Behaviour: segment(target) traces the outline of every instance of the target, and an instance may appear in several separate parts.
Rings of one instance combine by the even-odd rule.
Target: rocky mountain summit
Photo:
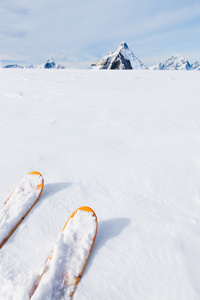
[[[53,58],[51,58],[47,60],[47,62],[42,65],[42,68],[46,69],[55,68],[56,66],[55,62],[54,62]]]
[[[40,68],[49,69],[53,68],[54,69],[64,69],[64,66],[59,65],[61,64],[56,64],[53,58],[49,58],[51,59],[48,59],[46,63],[41,66]]]
[[[124,69],[148,69],[134,54],[133,52],[128,46],[125,42],[122,42],[120,46],[116,51],[112,51],[108,53],[108,55],[102,58],[92,65],[93,68],[102,69],[119,69],[117,70]]]

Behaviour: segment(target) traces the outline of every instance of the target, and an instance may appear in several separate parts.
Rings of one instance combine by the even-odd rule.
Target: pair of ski
[[[47,299],[51,300],[60,299],[72,299],[74,293],[82,275],[88,260],[94,244],[97,232],[97,216],[91,208],[84,206],[74,211],[67,221],[62,230],[45,265],[44,270],[35,282],[29,296],[29,299],[36,300],[42,300]],[[43,189],[44,184],[44,180],[42,176],[39,172],[34,171],[25,176],[8,199],[0,209],[0,248],[2,247],[27,215],[39,199]]]

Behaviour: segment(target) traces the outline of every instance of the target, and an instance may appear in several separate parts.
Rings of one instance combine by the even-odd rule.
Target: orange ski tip
[[[33,171],[29,173],[27,174],[30,175],[28,174],[39,175],[42,177],[44,176],[40,175],[42,174],[37,171]]]
[[[39,196],[40,196],[42,191],[43,191],[44,181],[44,179],[42,175],[40,175],[42,174],[36,171],[31,171],[33,172],[28,173],[26,176],[30,174],[31,176],[31,174],[34,175],[38,175],[42,177],[42,184],[38,185],[37,189],[39,189],[41,191]],[[14,193],[16,189],[15,189],[8,199],[4,202],[5,205]]]
[[[79,208],[76,210],[81,210],[89,212],[93,212],[91,213],[95,214],[93,210],[89,207],[85,206]]]
[[[63,231],[64,231],[67,225],[67,224],[71,218],[73,218],[79,210],[82,211],[83,211],[87,212],[92,213],[96,220],[97,223],[97,217],[95,213],[90,207],[86,206],[83,206],[79,208],[74,211],[69,218],[65,224],[62,230]]]
[[[44,184],[44,179],[42,175],[38,172],[37,171],[33,171],[33,172],[28,173],[28,175],[31,174],[37,175],[41,176],[42,180],[42,183],[37,186],[38,191],[39,189],[39,194],[35,201],[32,205],[24,215],[16,224],[7,236],[0,245],[0,249],[1,248],[13,233],[24,219],[28,214],[35,204],[36,204],[40,197],[42,193]],[[6,205],[6,204],[15,192],[17,190],[15,189],[9,198],[5,201],[4,205]]]
[[[77,212],[78,211],[82,211],[90,213],[94,214],[93,215],[93,218],[94,216],[97,220],[97,217],[94,211],[93,212],[93,208],[92,210],[91,208],[87,206],[84,206],[79,208],[75,211]]]
[[[41,184],[36,187],[38,188],[36,189],[43,190],[44,180],[43,176],[41,175],[42,174],[37,171],[33,171],[27,174],[30,175],[40,175],[38,176],[42,177],[42,184]]]

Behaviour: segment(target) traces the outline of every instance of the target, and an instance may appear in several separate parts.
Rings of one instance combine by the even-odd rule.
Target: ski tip
[[[30,175],[35,175],[41,177],[42,180],[41,185],[40,183],[37,187],[37,189],[42,191],[43,189],[44,183],[44,179],[42,175],[40,175],[42,174],[37,171],[33,171],[27,174]]]
[[[74,211],[69,218],[65,224],[62,230],[63,231],[65,230],[66,226],[70,219],[74,217],[77,214],[81,214],[86,215],[92,217],[94,217],[96,221],[96,225],[97,223],[97,217],[95,213],[90,207],[86,206],[83,206],[79,208]]]
[[[91,213],[95,216],[97,215],[95,213],[90,207],[84,206],[79,208],[78,207],[77,211],[83,211]]]
[[[90,207],[86,206],[83,206],[79,208],[75,210],[75,211],[71,216],[71,217],[75,217],[73,216],[78,213],[78,214],[82,214],[94,217],[97,219],[97,217],[95,213]]]
[[[30,174],[34,175],[38,175],[42,177],[44,176],[40,175],[42,174],[37,171],[33,171],[29,173],[28,172],[28,176]]]

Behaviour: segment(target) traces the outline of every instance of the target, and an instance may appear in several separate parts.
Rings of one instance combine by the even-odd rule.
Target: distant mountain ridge
[[[2,68],[18,68],[22,69],[23,67],[17,64],[9,64],[11,65],[7,65]]]
[[[131,49],[128,47],[127,43],[123,42],[122,42],[119,48],[115,51],[110,51],[107,56],[105,56],[99,60],[94,64],[92,64],[92,68],[99,69],[126,69],[157,70],[200,70],[200,62],[196,62],[192,64],[190,64],[188,60],[187,60],[183,57],[179,55],[175,55],[168,59],[163,63],[164,62],[161,62],[149,68],[136,57]]]
[[[63,69],[66,67],[59,65],[61,64],[56,64],[53,58],[51,58],[47,60],[47,62],[41,65],[31,65],[23,67],[17,64],[12,64],[4,66],[4,68],[19,68],[21,69],[25,68],[36,69]]]
[[[108,53],[108,55],[102,58],[92,65],[93,68],[102,69],[122,69],[144,69],[148,70],[147,69],[149,68],[143,64],[134,54],[132,50],[130,50],[127,44],[128,43],[122,42],[120,46],[116,51],[112,51]]]
[[[159,63],[152,67],[150,68],[153,70],[192,70],[193,68],[191,64],[183,57],[179,55],[174,55],[163,63]]]
[[[92,64],[91,67],[94,69],[122,70],[200,70],[200,62],[197,61],[192,64],[185,58],[179,55],[175,55],[171,57],[164,62],[157,63],[155,66],[148,67],[138,58],[134,55],[133,51],[129,48],[126,42],[122,42],[118,49],[114,51],[110,51],[107,55],[98,60],[97,62]],[[4,66],[3,68],[17,68],[24,69],[22,68],[39,69],[65,69],[65,67],[55,63],[54,59],[50,57],[47,62],[41,65],[37,65],[21,66],[17,64],[12,64]]]
[[[200,62],[197,61],[191,65],[194,70],[200,70]]]

